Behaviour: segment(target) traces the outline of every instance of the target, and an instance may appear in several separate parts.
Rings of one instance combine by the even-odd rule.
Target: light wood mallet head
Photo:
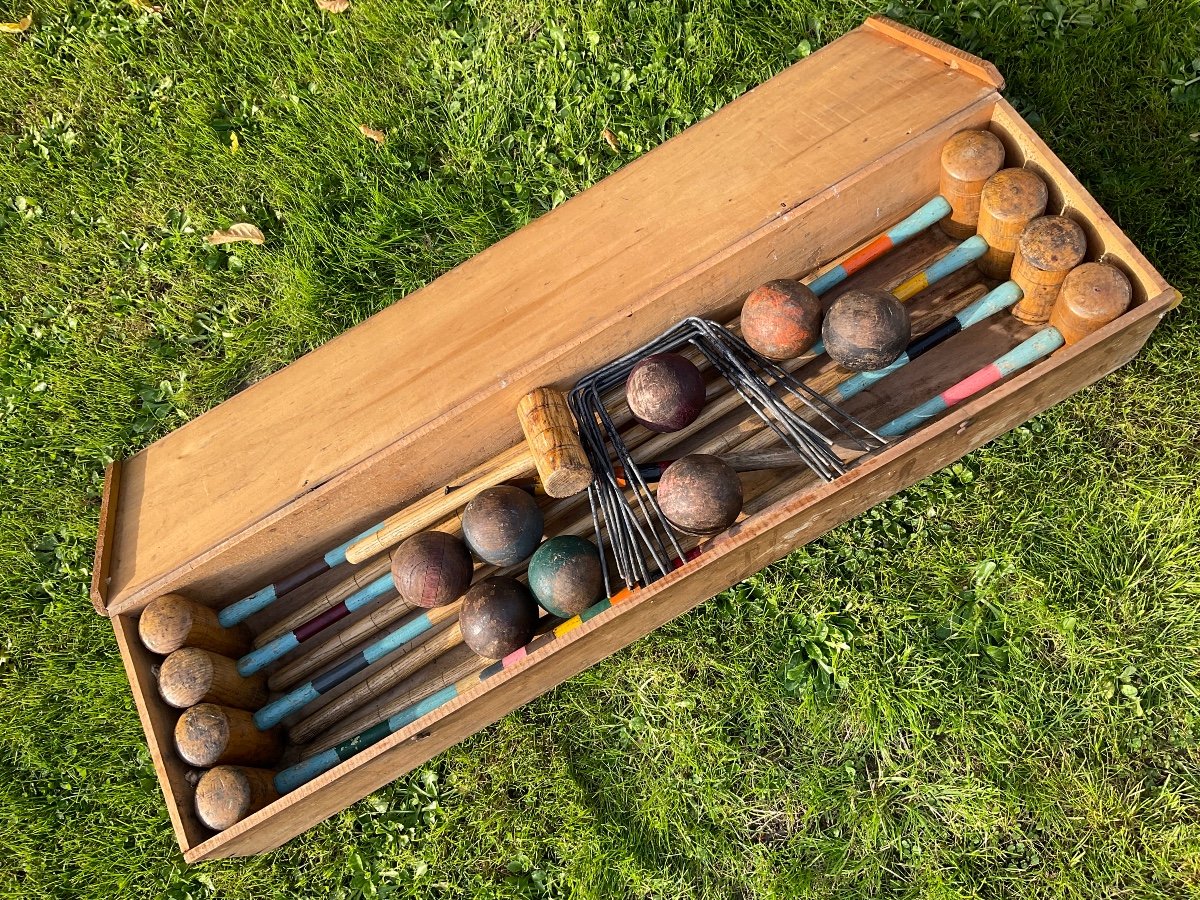
[[[198,817],[206,826],[216,831],[223,831],[280,797],[274,785],[274,772],[266,769],[225,765],[214,768],[203,774],[196,786],[195,797],[195,809]]]
[[[1113,321],[1125,312],[1132,304],[1132,287],[1126,275],[1112,264],[1100,262],[1082,264],[1071,271],[1064,280],[1055,305],[1049,317],[1049,324],[1057,329],[1068,346],[1074,344]]]
[[[987,180],[981,195],[978,233],[988,243],[988,250],[976,265],[988,277],[1004,280],[1009,278],[1020,235],[1031,221],[1044,214],[1048,200],[1048,189],[1044,180],[1034,172],[1024,169],[1011,168],[1001,170]]]
[[[943,147],[941,154],[940,195],[949,201],[952,213],[941,221],[941,229],[949,236],[962,241],[976,233],[980,210],[980,196],[986,181],[1003,167],[1005,153],[1003,145],[997,136],[985,130],[967,130],[954,135]]]
[[[1087,243],[1083,229],[1075,222],[1063,216],[1051,215],[1034,219],[1023,231],[1018,241],[1017,252],[1013,262],[1011,278],[1021,288],[1022,298],[1013,309],[1013,315],[1026,325],[1041,325],[1048,321],[1063,281],[1069,272],[1082,262],[1086,253]]]
[[[249,710],[257,709],[268,701],[268,693],[265,676],[261,673],[246,677],[239,674],[235,660],[197,647],[186,647],[173,652],[163,661],[158,674],[159,695],[171,706],[183,709],[205,702],[221,704]]]
[[[587,489],[594,477],[579,436],[575,422],[564,393],[543,386],[532,391],[518,402],[517,413],[530,453],[547,494],[555,498],[570,497]]]
[[[245,626],[240,624],[228,629],[220,625],[216,611],[204,605],[174,593],[159,596],[146,606],[139,619],[139,634],[144,645],[153,652],[165,655],[186,646],[197,647],[230,657],[239,657],[250,649],[250,635]]]
[[[277,730],[259,731],[250,712],[210,703],[203,703],[185,711],[177,722],[174,735],[177,752],[182,759],[192,765],[206,767],[224,764],[258,766],[270,765],[277,761],[282,751],[281,739]]]

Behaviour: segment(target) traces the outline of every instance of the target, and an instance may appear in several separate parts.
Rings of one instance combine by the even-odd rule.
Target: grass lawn
[[[557,0],[358,0],[341,16],[320,12],[311,1],[165,0],[36,0],[28,32],[0,37],[0,892],[21,897],[961,897],[1200,897],[1200,504],[1197,451],[1200,432],[1200,8],[1196,0],[974,0],[890,7],[891,15],[995,61],[1009,81],[1006,93],[1186,299],[1132,365],[571,681],[270,855],[184,868],[175,845],[109,626],[90,609],[87,588],[103,468],[432,279],[883,8],[873,2],[562,3]],[[259,224],[267,243],[206,247],[202,236],[240,220]],[[0,21],[17,22],[31,9],[28,0],[0,0]],[[382,147],[359,134],[360,123],[387,131]]]

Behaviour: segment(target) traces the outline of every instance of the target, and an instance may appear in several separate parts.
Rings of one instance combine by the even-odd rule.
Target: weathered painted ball
[[[658,486],[656,498],[663,513],[673,526],[685,532],[700,535],[715,534],[733,525],[742,509],[743,501],[742,485],[737,473],[729,464],[717,457],[707,454],[691,454],[672,463],[663,474]]]
[[[462,515],[462,531],[466,545],[481,559],[496,566],[510,566],[527,559],[536,549],[542,537],[544,522],[542,511],[529,493],[511,485],[501,485],[481,492],[466,505]]]
[[[851,290],[837,299],[826,314],[822,329],[826,351],[835,362],[852,371],[871,371],[883,368],[897,359],[911,340],[911,327],[909,313],[902,303],[890,293],[878,290]]]
[[[596,545],[587,539],[573,535],[559,535],[544,542],[533,555],[528,566],[529,585],[539,604],[551,614],[566,618],[579,614],[594,605],[602,597],[604,584],[600,556]]]
[[[687,358],[677,353],[662,353],[649,356],[636,363],[626,380],[626,397],[629,408],[638,422],[648,429],[658,433],[674,432],[689,426],[701,413],[705,400],[705,385],[699,369]]]
[[[822,306],[820,300],[808,286],[796,280],[783,279],[769,282],[755,289],[745,300],[741,314],[742,336],[752,348],[766,358],[780,361],[795,358],[811,348],[821,336]]]
[[[464,641],[471,650],[482,657],[495,660],[501,659],[528,643],[534,635],[538,619],[537,604],[529,590],[513,578],[502,576],[494,576],[482,580],[471,587],[465,595],[459,616],[459,624]]]
[[[473,571],[473,564],[468,549],[458,538],[441,531],[426,531],[413,536],[402,543],[391,556],[391,571],[396,590],[405,600],[424,608],[441,607],[460,597],[470,585]]]

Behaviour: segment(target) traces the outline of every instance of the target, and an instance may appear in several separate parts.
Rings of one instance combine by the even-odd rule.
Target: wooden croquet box
[[[1003,79],[992,65],[889,20],[876,17],[439,279],[108,470],[91,592],[98,612],[110,616],[180,845],[188,861],[258,853],[274,848],[658,626],[1033,416],[1130,360],[1179,297],[1000,94]],[[1064,212],[1085,227],[1090,257],[1121,266],[1133,282],[1135,306],[1111,325],[954,409],[827,485],[804,473],[791,476],[794,492],[752,513],[698,558],[423,718],[222,833],[213,834],[195,819],[186,768],[173,752],[171,737],[177,713],[160,701],[151,671],[155,660],[136,638],[138,611],[155,596],[174,590],[217,607],[249,593],[522,439],[514,408],[520,396],[541,385],[569,388],[580,376],[645,342],[688,314],[728,321],[750,289],[772,278],[809,276],[833,263],[937,194],[940,148],[951,135],[966,128],[989,128],[1005,141],[1009,162],[1040,172],[1050,184],[1050,212]],[[856,399],[852,411],[874,425],[939,392],[1033,332],[1006,314],[956,337]],[[846,283],[889,287],[952,244],[935,229]],[[914,334],[965,304],[966,290],[987,283],[972,267],[913,300]],[[297,602],[337,579],[327,576],[288,599]]]

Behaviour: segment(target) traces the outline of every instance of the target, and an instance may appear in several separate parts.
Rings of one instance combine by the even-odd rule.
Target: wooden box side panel
[[[125,463],[111,556],[110,607],[165,573],[177,573],[226,539],[262,528],[272,515],[368,459],[375,460],[399,438],[421,434],[417,465],[388,473],[389,491],[367,490],[357,497],[363,519],[376,518],[410,491],[414,493],[452,477],[462,458],[437,451],[465,445],[446,423],[452,420],[471,426],[473,447],[490,454],[511,438],[513,384],[528,385],[537,362],[570,346],[590,362],[602,357],[612,318],[671,291],[683,271],[693,276],[710,260],[770,223],[794,214],[829,187],[995,92],[992,85],[869,29],[859,28],[431,284],[161,440]],[[260,574],[278,560],[267,540],[251,555]],[[867,141],[858,125],[872,122]],[[488,365],[463,366],[468,356]],[[573,373],[561,363],[551,375]]]
[[[608,610],[499,675],[223,833],[188,852],[189,861],[262,852],[271,849],[406,772],[577,673],[749,575],[1058,402],[1131,359],[1166,312],[1160,303],[1145,304],[1095,335],[962,406],[883,453],[867,461],[834,484],[823,485],[768,508],[717,538],[702,557],[618,607]]]

